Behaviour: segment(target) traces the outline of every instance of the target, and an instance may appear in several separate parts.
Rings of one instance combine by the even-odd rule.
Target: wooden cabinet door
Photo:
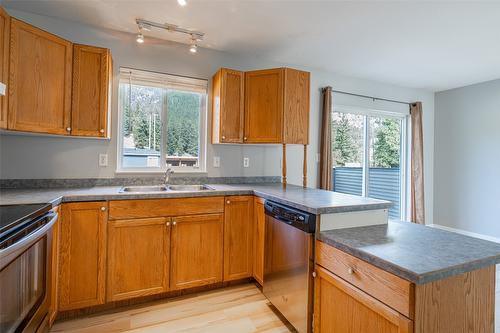
[[[6,92],[6,96],[0,96],[0,128],[4,129],[8,127],[7,123],[8,93],[9,86],[8,85],[9,65],[10,23],[10,18],[6,11],[0,5],[0,54],[1,58],[0,63],[0,82],[7,85]]]
[[[314,333],[321,333],[367,332],[373,333],[409,333],[413,332],[413,322],[381,302],[326,270],[319,266],[316,266],[315,292],[314,303]]]
[[[244,72],[223,68],[214,75],[212,83],[213,94],[212,107],[213,126],[212,135],[212,143],[243,143],[244,117]]]
[[[310,73],[289,68],[285,68],[284,91],[284,115],[283,138],[283,143],[290,144],[308,144],[309,140],[309,125],[310,103]]]
[[[9,96],[8,128],[14,130],[55,134],[70,134],[71,93],[72,79],[72,43],[21,21],[11,18],[11,25]]]
[[[84,45],[75,44],[73,48],[73,81],[72,104],[71,129],[71,134],[78,136],[106,137],[108,134],[108,114],[110,106],[110,72],[112,71],[110,59],[111,55],[108,49]]]
[[[254,247],[253,270],[253,276],[257,282],[263,285],[264,281],[264,259],[265,237],[265,217],[264,204],[265,200],[259,197],[255,197],[254,200]]]
[[[81,203],[63,203],[62,210],[60,245],[60,269],[59,310],[65,310],[76,309],[105,303],[106,244],[107,202],[83,202]]]
[[[203,215],[184,216],[172,218],[171,245],[171,262],[170,285],[170,289],[180,289],[210,284],[222,281],[223,266],[223,214],[207,214]]]
[[[108,222],[108,270],[107,301],[115,301],[135,297],[155,294],[168,291],[169,285],[170,230],[170,218],[151,218],[147,219],[119,220]]]
[[[224,221],[224,281],[228,281],[252,276],[253,260],[253,234],[254,230],[253,211],[253,196],[231,196],[226,198]]]
[[[284,70],[280,68],[265,70],[253,71],[245,73],[245,121],[244,142],[249,143],[282,143],[283,117],[283,84]]]

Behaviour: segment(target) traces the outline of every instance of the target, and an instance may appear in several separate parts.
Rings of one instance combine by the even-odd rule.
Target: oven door
[[[312,251],[314,236],[266,214],[264,277],[263,293],[268,299],[291,324],[300,333],[311,332],[312,316],[312,270],[313,264]]]
[[[19,231],[17,237],[13,237],[0,251],[0,288],[2,292],[0,300],[0,333],[27,333],[36,332],[48,311],[50,280],[50,270],[52,233],[51,229],[57,218],[57,214],[50,213],[30,224],[31,228]]]

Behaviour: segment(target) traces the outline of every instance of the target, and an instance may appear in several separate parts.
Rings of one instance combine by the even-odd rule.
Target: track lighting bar
[[[140,19],[136,19],[136,22],[139,28],[140,29],[149,30],[153,27],[166,30],[172,32],[177,32],[187,34],[191,36],[191,38],[195,39],[198,41],[203,39],[204,33],[202,32],[190,30],[183,28],[179,27],[179,26],[167,23],[159,23],[151,21]]]

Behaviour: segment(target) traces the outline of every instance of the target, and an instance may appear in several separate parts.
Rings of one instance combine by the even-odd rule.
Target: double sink
[[[216,190],[208,185],[154,185],[152,186],[126,186],[119,190],[120,193],[139,193],[160,192],[188,192],[207,191]]]

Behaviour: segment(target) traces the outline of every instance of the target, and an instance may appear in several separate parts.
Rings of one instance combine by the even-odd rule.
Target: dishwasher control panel
[[[277,203],[272,201],[266,200],[264,207],[265,207],[265,214],[282,222],[286,223],[303,231],[309,233],[314,233],[316,226],[316,215],[309,213],[284,205]]]

